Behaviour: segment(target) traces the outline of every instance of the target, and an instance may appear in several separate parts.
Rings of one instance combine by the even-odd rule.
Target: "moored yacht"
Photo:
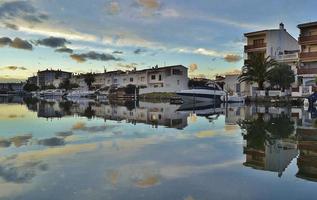
[[[66,97],[73,98],[79,98],[86,97],[90,97],[95,95],[95,91],[83,90],[74,90],[70,92],[66,95]]]
[[[213,82],[209,82],[203,87],[197,87],[193,89],[184,90],[180,90],[182,91],[175,93],[179,96],[186,102],[206,102],[204,101],[213,102],[221,102],[221,97],[226,95],[226,93],[217,83]]]

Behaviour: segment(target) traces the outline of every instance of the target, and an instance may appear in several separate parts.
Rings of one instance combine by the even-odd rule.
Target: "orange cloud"
[[[198,65],[194,63],[192,64],[190,64],[189,69],[190,74],[191,73],[196,71],[197,69],[198,71]]]
[[[224,56],[224,60],[228,62],[237,62],[241,60],[243,58],[239,55],[232,54],[228,54]]]
[[[136,2],[140,3],[138,4],[148,9],[150,9],[154,10],[159,8],[160,6],[160,2],[156,0],[139,0]]]

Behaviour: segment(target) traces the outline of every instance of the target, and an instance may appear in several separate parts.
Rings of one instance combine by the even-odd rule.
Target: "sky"
[[[211,78],[218,74],[232,73],[242,68],[243,62],[243,48],[245,41],[242,33],[266,29],[278,28],[280,22],[284,23],[290,34],[297,38],[299,33],[296,26],[301,23],[317,21],[317,1],[313,0],[199,0],[68,0],[0,0],[0,82],[20,81],[34,74],[39,70],[50,69],[60,69],[76,73],[109,71],[114,70],[119,70],[143,69],[155,66],[183,65],[189,68],[189,76],[194,77],[206,77]]]

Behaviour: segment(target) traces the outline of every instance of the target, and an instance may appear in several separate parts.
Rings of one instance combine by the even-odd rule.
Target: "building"
[[[244,48],[245,56],[245,61],[249,59],[252,54],[262,54],[265,58],[269,57],[281,63],[289,64],[296,75],[297,73],[297,69],[299,46],[297,40],[287,32],[285,28],[283,23],[281,23],[278,29],[271,29],[258,31],[254,32],[246,33],[244,35],[247,39],[247,44]],[[256,84],[252,85],[250,93],[252,95],[257,86]],[[297,76],[294,85],[297,85]]]
[[[24,83],[0,83],[0,93],[19,93],[23,92]]]
[[[52,86],[58,87],[60,82],[65,79],[71,78],[72,74],[72,73],[59,70],[45,69],[47,70],[42,71],[38,71],[37,76],[37,86],[42,87],[49,86],[54,85]]]
[[[245,82],[240,83],[238,79],[238,78],[240,74],[229,74],[225,76],[224,83],[224,90],[228,92],[231,96],[232,95],[248,96],[250,92],[250,84],[248,84]]]
[[[120,70],[101,73],[95,74],[95,80],[92,85],[95,88],[108,88],[112,87],[116,88],[125,87],[129,85],[134,85],[140,87],[139,92],[140,94],[160,92],[174,92],[188,88],[188,80],[189,82],[188,73],[188,69],[181,65],[174,65],[176,66],[157,67],[157,66],[149,69],[139,70],[126,71],[126,72]],[[79,75],[72,77],[71,82],[79,85],[83,87],[85,84],[84,79],[82,75]]]
[[[315,84],[315,79],[317,76],[317,22],[311,22],[313,23],[308,23],[297,25],[300,30],[299,42],[300,48],[300,52],[299,57],[300,63],[298,71],[298,74],[300,83],[304,86],[314,86]]]

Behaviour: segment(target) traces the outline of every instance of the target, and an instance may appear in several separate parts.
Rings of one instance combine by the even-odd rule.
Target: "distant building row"
[[[99,88],[112,87],[125,87],[128,85],[135,85],[140,87],[140,93],[165,92],[175,92],[184,89],[188,89],[188,69],[181,65],[174,65],[176,66],[158,67],[154,67],[149,69],[128,71],[122,71],[120,70],[94,74],[95,80],[92,84],[93,87],[97,89]],[[58,87],[61,82],[66,79],[70,79],[70,82],[78,85],[82,88],[88,87],[82,74],[74,75],[72,73],[66,72],[59,70],[47,70],[42,71],[38,71],[37,76],[30,77],[28,80],[29,83],[33,83],[42,88],[53,85],[54,87]]]

